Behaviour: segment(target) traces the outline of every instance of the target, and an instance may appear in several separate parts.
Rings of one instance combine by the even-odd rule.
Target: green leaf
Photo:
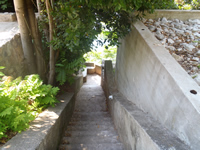
[[[13,106],[10,107],[6,109],[0,113],[0,117],[4,117],[11,114],[13,109]]]
[[[4,69],[5,67],[4,66],[0,66],[0,69]]]
[[[6,75],[1,72],[0,73],[0,76],[4,76]]]

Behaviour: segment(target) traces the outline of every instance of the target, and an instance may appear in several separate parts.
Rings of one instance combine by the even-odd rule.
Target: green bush
[[[179,9],[187,10],[191,10],[191,9],[195,10],[196,9],[200,9],[200,1],[198,0],[176,0],[176,4],[177,4]]]
[[[30,120],[31,121],[35,119],[35,118],[41,111],[49,106],[54,106],[55,103],[58,102],[55,97],[59,89],[60,88],[54,87],[50,85],[44,85],[41,79],[40,81],[39,75],[28,75],[23,80],[19,77],[12,81],[12,77],[6,76],[3,77],[0,82],[0,138],[8,136],[6,134],[7,131],[20,132],[24,130],[29,127]]]
[[[105,48],[103,51],[98,51],[92,50],[84,55],[84,60],[85,58],[86,62],[95,62],[97,64],[101,64],[102,62],[102,60],[112,60],[112,62],[116,62],[117,47],[108,47],[108,49]]]
[[[13,0],[0,0],[0,12],[14,12],[14,9]]]

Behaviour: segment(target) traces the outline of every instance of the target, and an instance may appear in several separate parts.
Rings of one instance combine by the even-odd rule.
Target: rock
[[[172,53],[172,55],[175,59],[177,61],[183,61],[184,60],[183,57],[180,56],[174,53]]]
[[[191,35],[193,34],[189,35],[189,37],[192,41],[193,40],[195,39],[193,35]]]
[[[147,28],[152,32],[154,32],[156,29],[156,27],[152,25],[151,25]]]
[[[153,23],[155,21],[152,19],[148,19],[148,23],[149,22]]]
[[[200,50],[198,50],[196,54],[199,56],[200,56]]]
[[[173,31],[169,31],[170,36],[175,37],[176,35]]]
[[[165,24],[166,23],[168,23],[167,19],[164,17],[161,19],[161,22]]]
[[[200,24],[200,20],[198,19],[193,19],[195,20],[190,19],[187,21],[193,24]]]
[[[163,30],[165,33],[169,33],[169,32],[168,28],[164,27]]]
[[[156,28],[156,33],[160,33],[159,34],[164,31],[160,28]]]
[[[189,42],[192,40],[188,39],[185,41],[189,43]]]
[[[181,43],[183,41],[179,39],[174,42],[178,43]]]
[[[196,28],[198,27],[194,27],[190,30],[192,30],[192,32],[200,32],[200,29]]]
[[[172,20],[177,23],[179,23],[179,20],[177,19]]]
[[[164,40],[160,40],[161,44],[164,45],[166,44],[166,38],[162,39]]]
[[[199,63],[195,61],[191,61],[191,65],[196,66],[199,64]]]
[[[186,28],[187,30],[191,30],[193,28],[191,26],[187,25]]]
[[[192,33],[192,32],[188,30],[184,30],[185,34],[187,35],[191,35]]]
[[[180,48],[177,48],[177,51],[182,51],[184,49]]]
[[[178,36],[187,36],[185,35],[183,30],[178,30],[178,29],[175,31]]]
[[[197,72],[198,70],[198,68],[197,67],[193,67],[192,70],[193,72]]]
[[[200,34],[198,33],[194,33],[193,35],[199,38],[200,36]]]
[[[176,23],[175,22],[174,27],[178,29],[182,29],[182,24]]]
[[[200,84],[200,68],[197,67],[200,63],[200,19],[190,20],[184,22],[178,19],[168,20],[164,17],[163,18],[159,18],[157,21],[153,20],[154,21],[151,20],[147,22],[146,23],[150,31],[152,31],[157,39],[160,40],[160,43],[165,46],[166,50],[171,54],[190,75],[198,74],[199,86]]]
[[[174,28],[174,23],[173,22],[169,24],[169,27]]]
[[[169,44],[174,44],[174,41],[173,40],[169,38],[167,41]]]
[[[147,20],[148,19],[142,18],[142,22],[145,23]]]
[[[175,51],[176,50],[174,46],[168,46],[164,47],[171,51]]]
[[[193,57],[192,59],[193,61],[197,61],[198,63],[199,59],[198,57]]]
[[[155,34],[155,36],[158,40],[162,40],[166,37],[162,34]]]
[[[191,51],[195,48],[193,45],[185,43],[181,43],[180,45],[184,47],[186,50]]]
[[[157,27],[160,26],[160,22],[156,22],[153,24]]]
[[[179,39],[178,36],[174,36],[173,39],[174,41]]]
[[[189,43],[195,47],[199,46],[198,45],[198,42],[194,42],[194,41],[191,43]]]

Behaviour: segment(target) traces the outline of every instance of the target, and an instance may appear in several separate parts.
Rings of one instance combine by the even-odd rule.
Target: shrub
[[[41,79],[40,81],[39,75],[28,75],[23,80],[19,77],[12,81],[12,77],[8,76],[4,76],[0,82],[0,138],[8,136],[6,134],[7,130],[8,131],[20,132],[24,130],[29,127],[29,125],[30,121],[34,120],[36,117],[41,111],[49,106],[54,106],[55,103],[58,102],[55,97],[59,89],[60,88],[54,87],[50,85],[44,85]]]

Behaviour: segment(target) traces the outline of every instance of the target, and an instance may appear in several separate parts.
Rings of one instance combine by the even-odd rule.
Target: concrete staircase
[[[91,75],[93,76],[88,75],[88,82],[84,84],[78,94],[75,107],[75,111],[69,124],[66,128],[62,142],[59,148],[61,150],[123,150],[123,146],[121,142],[120,142],[110,115],[107,110],[106,101],[104,94],[100,85],[100,81],[98,81],[98,76]]]

